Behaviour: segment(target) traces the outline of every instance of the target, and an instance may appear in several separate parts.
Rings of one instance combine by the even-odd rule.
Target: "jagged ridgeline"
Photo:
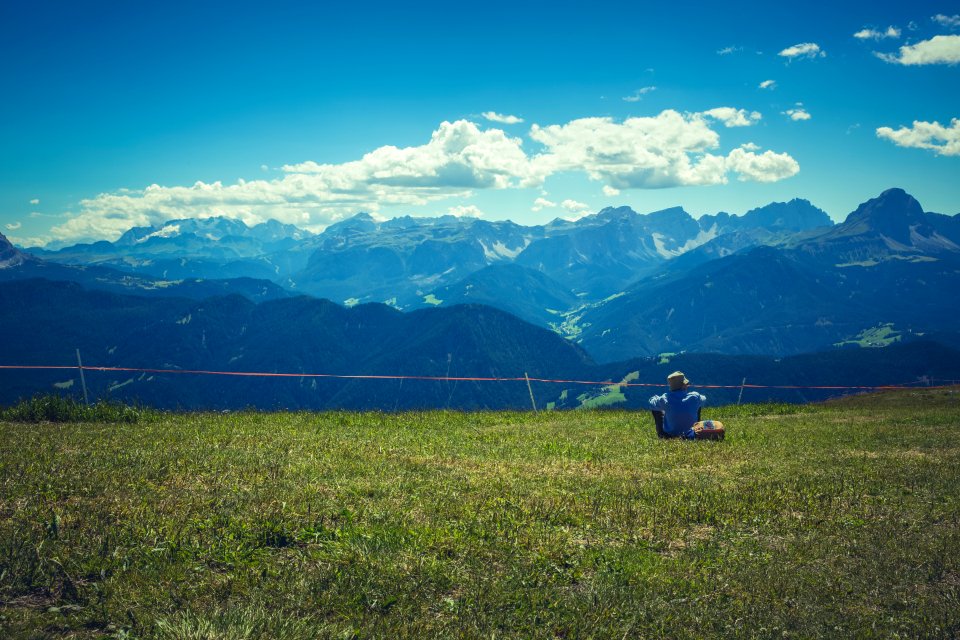
[[[924,212],[918,201],[900,189],[891,189],[860,206],[839,225],[805,199],[771,204],[738,216],[722,213],[694,218],[678,207],[641,215],[626,207],[610,208],[575,221],[557,220],[540,227],[457,217],[377,219],[362,213],[315,234],[273,221],[252,227],[224,218],[172,221],[162,225],[132,229],[116,241],[43,249],[19,250],[0,236],[0,326],[6,339],[3,360],[11,364],[72,364],[79,347],[90,365],[170,369],[463,377],[531,377],[659,381],[668,367],[696,370],[699,381],[735,385],[744,377],[766,384],[880,384],[955,377],[958,303],[949,293],[960,286],[960,217]],[[168,406],[450,407],[463,408],[530,406],[524,383],[369,381],[308,378],[253,380],[145,374],[90,374],[96,392]],[[534,387],[540,403],[555,406],[639,406],[647,389],[570,388],[539,384]],[[38,391],[76,390],[72,373],[3,374],[2,402]],[[804,400],[803,394],[770,392],[781,399]]]

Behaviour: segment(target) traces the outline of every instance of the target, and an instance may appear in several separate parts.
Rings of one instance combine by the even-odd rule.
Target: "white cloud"
[[[375,212],[382,206],[393,205],[421,206],[433,200],[468,196],[473,189],[500,189],[538,182],[540,178],[531,174],[531,163],[521,147],[521,139],[509,137],[500,129],[480,130],[476,123],[462,121],[442,123],[425,145],[403,148],[385,146],[368,153],[359,160],[336,165],[307,162],[282,167],[286,175],[272,180],[239,181],[234,184],[196,182],[193,186],[150,186],[141,190],[125,190],[104,194],[82,201],[80,214],[51,229],[56,239],[117,237],[132,226],[146,226],[177,218],[223,216],[240,219],[252,224],[273,218],[317,231],[360,210]]]
[[[727,55],[744,50],[742,47],[729,46],[721,49],[717,51],[717,55]]]
[[[778,55],[789,59],[826,57],[826,53],[822,51],[819,45],[815,43],[801,43],[792,46],[780,51]]]
[[[475,123],[463,119],[452,123],[443,122],[426,145],[415,147],[399,148],[392,146],[383,146],[363,156],[361,160],[338,165],[320,164],[311,161],[293,165],[284,165],[283,170],[288,173],[313,175],[321,178],[326,186],[352,193],[359,184],[368,187],[374,185],[384,189],[423,189],[506,188],[529,178],[527,156],[521,148],[522,142],[519,138],[510,138],[500,129],[480,130]]]
[[[787,111],[782,112],[789,117],[794,121],[806,121],[811,119],[812,117],[800,104],[796,108],[785,110]]]
[[[738,181],[745,181],[749,180],[766,183],[775,182],[792,176],[799,172],[799,164],[792,157],[785,153],[775,153],[771,151],[766,151],[761,154],[755,153],[745,145],[730,152],[726,158],[728,169],[738,173]]]
[[[637,102],[641,100],[644,95],[651,92],[656,90],[656,86],[648,86],[637,89],[632,95],[621,98],[627,102]]]
[[[539,211],[544,208],[553,208],[559,205],[543,197],[538,197],[535,201],[533,206],[532,206],[531,210],[535,212]]]
[[[40,200],[38,198],[34,198],[29,201],[29,204],[33,205],[37,205],[40,204]]]
[[[266,172],[270,171],[269,170],[269,166],[265,164],[261,164],[260,167],[261,171]]]
[[[726,156],[709,153],[719,146],[719,136],[710,126],[711,118],[700,113],[682,114],[673,110],[664,110],[658,116],[630,118],[618,123],[611,118],[585,118],[572,121],[564,125],[532,126],[530,137],[544,145],[548,152],[532,159],[538,173],[545,175],[564,171],[579,170],[586,172],[591,179],[602,181],[615,189],[648,188],[722,184],[727,182],[727,173],[745,165],[742,161],[728,164]],[[741,118],[750,121],[753,116],[731,108],[736,115],[726,119],[735,123]],[[742,179],[757,179],[755,171]]]
[[[459,205],[448,208],[447,215],[452,215],[458,217],[473,217],[478,218],[483,216],[484,214],[476,205]]]
[[[743,109],[737,109],[730,107],[718,107],[702,112],[701,115],[707,116],[715,119],[723,123],[726,128],[734,127],[751,126],[760,120],[762,116],[758,111],[748,112]]]
[[[905,45],[900,47],[899,54],[876,53],[877,57],[887,62],[910,66],[916,65],[943,64],[953,65],[960,62],[960,35],[938,35],[928,40],[922,41],[912,45]]]
[[[880,31],[868,28],[865,28],[853,34],[853,37],[858,39],[865,40],[869,39],[874,40],[879,40],[889,38],[899,38],[901,35],[901,29],[891,26],[890,26],[884,31]]]
[[[590,209],[590,207],[588,204],[577,201],[570,199],[566,199],[561,202],[561,207],[572,213],[581,213]]]
[[[441,123],[425,144],[403,148],[383,145],[357,160],[338,164],[321,164],[311,161],[283,166],[282,176],[233,183],[199,182],[186,186],[151,185],[140,190],[123,189],[81,200],[77,213],[66,214],[49,232],[50,241],[116,238],[131,227],[157,225],[173,219],[224,216],[255,224],[272,218],[316,231],[363,210],[375,215],[385,207],[418,207],[441,200],[466,199],[477,190],[539,187],[547,177],[560,172],[578,172],[604,184],[604,195],[617,194],[621,189],[724,184],[732,173],[740,180],[772,181],[789,174],[789,163],[776,165],[770,158],[790,158],[785,154],[765,153],[753,160],[753,149],[741,149],[726,156],[716,151],[721,146],[717,128],[755,124],[761,114],[731,107],[720,107],[699,113],[682,113],[668,109],[655,116],[631,118],[620,122],[608,117],[585,118],[551,126],[532,125],[528,137],[542,147],[536,153],[526,154],[521,139],[508,136],[501,128],[482,129],[475,123],[465,120]],[[453,215],[481,215],[480,211],[467,205],[456,207],[457,200],[450,202]],[[533,207],[556,207],[544,196]]]
[[[956,28],[960,27],[960,15],[949,16],[942,14],[938,14],[931,17],[931,20],[945,27],[952,28]]]
[[[21,222],[17,221],[17,222],[6,224],[5,226],[7,230],[14,231],[21,228],[22,224]]]
[[[523,119],[513,115],[505,115],[490,111],[481,113],[482,116],[489,121],[505,124],[516,124],[524,122]]]
[[[604,195],[610,197],[614,197],[620,195],[620,190],[615,188],[608,185],[603,185],[602,191]]]
[[[749,151],[756,151],[760,149],[759,145],[752,142],[748,142],[741,145],[740,144],[740,148]]]
[[[948,156],[960,156],[960,119],[952,118],[949,128],[936,122],[914,121],[911,127],[902,127],[896,130],[889,127],[881,127],[876,130],[877,137],[889,140],[898,146],[933,150],[937,155]]]
[[[776,88],[776,83],[773,79],[762,81],[759,85],[759,89],[768,89],[772,90]]]

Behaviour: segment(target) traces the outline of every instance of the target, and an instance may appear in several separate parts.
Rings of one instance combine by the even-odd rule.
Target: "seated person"
[[[654,417],[659,437],[666,438],[681,437],[687,439],[696,439],[699,434],[694,425],[699,425],[701,409],[707,398],[697,392],[688,390],[689,381],[682,372],[676,371],[667,377],[670,392],[664,394],[651,397],[649,401]]]

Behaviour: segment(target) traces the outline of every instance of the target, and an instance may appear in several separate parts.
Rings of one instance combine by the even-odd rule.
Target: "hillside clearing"
[[[523,413],[143,413],[138,422],[0,423],[0,635],[7,637],[313,638],[374,637],[830,637],[951,636],[960,633],[960,449],[955,434],[960,392],[949,389],[887,393],[810,406],[762,405],[708,409],[704,417],[724,419],[730,434],[723,443],[658,442],[648,414],[616,411]]]

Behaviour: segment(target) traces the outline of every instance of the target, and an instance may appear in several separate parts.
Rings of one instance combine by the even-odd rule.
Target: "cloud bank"
[[[240,180],[233,184],[197,182],[189,186],[152,185],[140,190],[126,189],[81,200],[79,212],[51,230],[52,239],[63,241],[117,237],[131,227],[161,224],[172,219],[224,216],[255,224],[271,218],[318,231],[361,210],[376,213],[385,206],[421,207],[435,201],[467,198],[477,191],[540,187],[549,176],[578,171],[603,184],[603,193],[611,197],[621,190],[724,184],[733,176],[740,181],[774,182],[798,173],[798,163],[786,153],[760,152],[758,147],[740,147],[725,155],[718,152],[721,136],[714,128],[747,127],[760,121],[761,113],[730,107],[718,107],[695,114],[666,110],[655,116],[629,118],[620,122],[608,117],[584,118],[549,126],[532,125],[526,139],[510,136],[499,128],[484,128],[468,120],[441,123],[425,144],[402,148],[388,145],[377,148],[356,160],[339,164],[324,164],[311,161],[285,165],[276,179]],[[450,204],[452,215],[483,215],[475,206]],[[576,213],[580,204],[568,199],[559,205]],[[540,197],[534,208],[558,206]]]
[[[703,113],[683,114],[673,110],[666,110],[656,116],[631,118],[619,123],[610,118],[582,118],[563,125],[533,126],[529,137],[545,146],[547,152],[533,159],[537,172],[546,175],[568,171],[583,171],[592,179],[600,181],[617,190],[725,184],[728,180],[728,173],[737,173],[741,180],[773,181],[794,175],[800,168],[788,154],[757,154],[751,151],[736,150],[727,156],[712,153],[719,145],[719,134],[711,128],[711,120],[718,120],[728,127],[750,125],[760,119],[760,114],[721,106]],[[757,164],[751,165],[746,161],[754,159]],[[744,173],[742,169],[748,166],[750,171]],[[769,173],[760,175],[764,168]]]

